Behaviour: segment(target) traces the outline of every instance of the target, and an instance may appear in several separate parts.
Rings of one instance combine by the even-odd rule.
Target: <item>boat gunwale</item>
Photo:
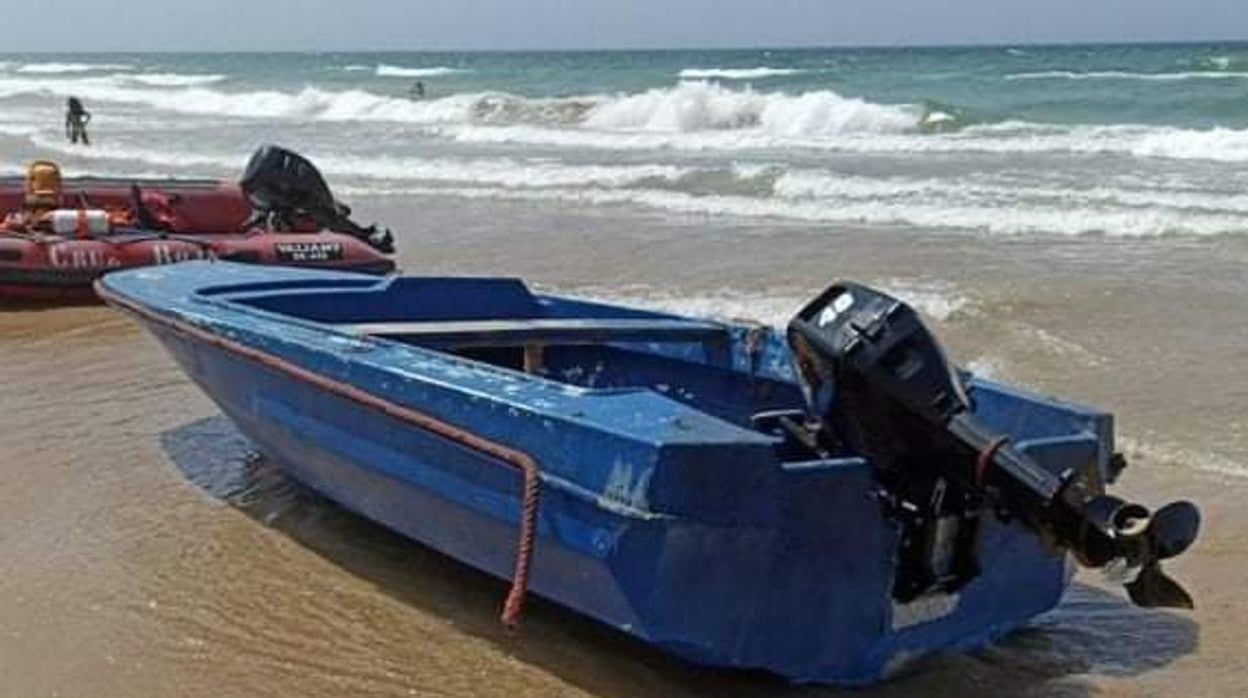
[[[783,439],[745,427],[642,386],[595,388],[580,386],[545,376],[458,355],[446,350],[418,345],[383,336],[358,334],[339,324],[319,322],[295,315],[256,307],[235,296],[229,283],[205,288],[195,288],[185,296],[192,302],[273,323],[301,328],[319,338],[338,338],[358,343],[354,351],[363,351],[364,346],[414,354],[416,359],[422,359],[519,382],[566,397],[595,398],[628,395],[647,395],[695,413],[734,434],[737,441],[774,446]],[[600,420],[587,419],[561,413],[557,418],[649,443],[660,448],[666,444],[633,430],[622,430]],[[379,370],[464,392],[465,386],[423,372],[415,376],[403,371],[405,366],[386,366],[367,362]],[[348,293],[372,293],[399,276],[386,276],[367,284],[353,285],[336,290]],[[536,300],[572,301],[578,303],[595,302],[550,294],[532,294]],[[722,327],[728,341],[736,324],[708,319],[697,322]],[[602,342],[599,346],[623,348],[654,343],[648,342]],[[666,319],[688,319],[672,314],[646,310],[647,314]],[[293,293],[313,293],[321,289],[314,286],[297,286]],[[548,413],[531,404],[519,404],[521,408],[544,414]],[[283,289],[270,286],[260,294],[283,294]],[[678,344],[700,344],[696,340],[672,342]],[[486,395],[491,399],[502,402],[499,395]],[[309,346],[314,351],[326,351],[323,347]],[[484,278],[471,276],[446,278]],[[290,342],[294,337],[283,337]]]

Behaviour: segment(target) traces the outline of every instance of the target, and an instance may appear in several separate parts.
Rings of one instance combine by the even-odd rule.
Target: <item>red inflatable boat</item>
[[[394,271],[390,232],[356,226],[346,217],[350,210],[333,200],[311,164],[291,152],[269,147],[256,152],[240,184],[210,180],[70,178],[62,181],[56,165],[42,161],[32,163],[26,177],[0,178],[0,301],[79,301],[93,299],[92,282],[104,273],[117,269],[201,259],[216,259],[247,263],[330,268],[380,274]]]

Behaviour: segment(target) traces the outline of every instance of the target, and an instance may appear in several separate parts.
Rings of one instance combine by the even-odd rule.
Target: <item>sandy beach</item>
[[[667,658],[548,603],[533,603],[520,630],[509,634],[495,620],[504,585],[369,523],[296,486],[258,456],[134,323],[103,307],[0,311],[0,459],[7,477],[0,496],[0,693],[17,696],[436,696],[735,696],[836,695],[831,689],[791,688],[769,677],[702,670]],[[1205,513],[1205,528],[1194,549],[1169,567],[1197,598],[1194,613],[1137,610],[1096,574],[1083,574],[1061,607],[986,652],[929,659],[864,695],[1019,696],[1233,696],[1248,692],[1239,651],[1247,637],[1248,606],[1241,584],[1248,547],[1248,515],[1240,503],[1248,493],[1248,430],[1243,406],[1248,398],[1248,243],[1241,238],[1121,240],[1038,236],[1006,239],[914,232],[901,237],[877,230],[730,221],[703,216],[627,215],[570,205],[375,196],[354,201],[363,217],[389,221],[399,228],[400,262],[409,273],[518,274],[548,289],[717,316],[746,316],[776,324],[835,278],[856,278],[894,290],[923,310],[957,361],[998,378],[1111,409],[1130,463],[1120,490],[1148,502],[1190,497]]]

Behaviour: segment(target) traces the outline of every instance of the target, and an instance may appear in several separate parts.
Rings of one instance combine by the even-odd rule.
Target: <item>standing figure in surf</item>
[[[81,140],[83,145],[90,145],[89,139],[86,128],[91,119],[91,115],[83,106],[80,100],[76,97],[70,96],[67,101],[67,108],[65,124],[67,137],[71,143],[76,144]]]

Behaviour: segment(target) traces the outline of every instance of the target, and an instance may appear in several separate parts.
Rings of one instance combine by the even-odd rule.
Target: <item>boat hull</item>
[[[488,453],[397,416],[414,408],[438,424],[450,424],[528,453],[541,465],[541,503],[528,588],[533,592],[691,661],[707,665],[767,670],[793,681],[860,685],[878,680],[912,659],[938,650],[980,647],[1056,604],[1070,577],[1066,557],[1049,552],[1016,525],[986,521],[981,536],[981,575],[957,592],[900,604],[891,599],[898,530],[878,505],[870,464],[855,458],[777,467],[745,491],[702,481],[707,498],[744,497],[735,508],[712,515],[697,502],[660,508],[636,496],[637,482],[620,465],[681,457],[665,447],[599,431],[558,430],[552,416],[494,402],[478,385],[458,390],[440,383],[378,374],[349,360],[374,349],[336,337],[325,340],[344,352],[334,357],[288,336],[259,337],[246,322],[227,328],[158,311],[114,291],[105,283],[106,300],[136,313],[190,376],[265,454],[292,476],[348,508],[495,577],[510,580],[516,571],[517,531],[523,517],[523,473]],[[723,472],[725,482],[733,478],[730,455],[749,461],[751,448],[693,450],[680,472]],[[1095,440],[1049,440],[1049,447],[1037,440],[1033,455],[1043,461],[1095,460],[1100,446]],[[613,482],[597,490],[569,478],[560,461],[592,461],[614,456]],[[1011,393],[980,389],[981,404],[1012,400]]]
[[[251,207],[237,183],[208,179],[74,177],[63,179],[61,199],[52,208],[79,209],[86,203],[92,208],[129,209],[133,204],[133,187],[139,187],[141,201],[170,229],[180,232],[195,231],[204,234],[228,234],[240,231],[252,213]],[[25,181],[23,177],[0,177],[0,212],[21,211],[25,204]]]
[[[222,260],[253,264],[332,269],[372,274],[384,274],[394,271],[394,262],[355,237],[332,232],[182,235],[160,235],[143,232],[84,239],[66,238],[55,236],[19,236],[0,233],[0,301],[25,302],[87,302],[95,299],[92,283],[106,273],[127,268],[169,264],[191,260]]]
[[[133,207],[136,186],[141,200],[163,229],[159,232],[136,230],[85,238],[0,231],[0,302],[70,303],[95,301],[92,283],[104,273],[122,269],[204,259],[235,261],[243,263],[343,270],[372,274],[391,273],[396,266],[388,257],[356,237],[302,225],[293,232],[247,231],[252,208],[238,184],[215,180],[184,180],[165,178],[120,179],[95,177],[65,178],[58,206],[76,210],[86,204],[95,209],[128,210]],[[0,177],[0,212],[22,211],[25,199],[23,178]]]
[[[537,550],[529,583],[531,591],[691,661],[711,666],[767,670],[796,681],[860,685],[875,682],[910,660],[937,650],[979,648],[1056,605],[1066,584],[1064,560],[1049,556],[1019,531],[1005,527],[986,533],[987,546],[1001,553],[990,560],[994,574],[975,581],[945,607],[900,609],[888,603],[895,536],[869,496],[871,476],[865,467],[859,474],[806,475],[795,478],[783,507],[803,514],[783,527],[709,525],[690,520],[606,510],[576,493],[544,483]],[[257,447],[290,476],[350,510],[502,580],[512,578],[522,477],[491,460],[309,386],[220,349],[206,348],[176,332],[157,327],[153,330],[181,365]],[[828,510],[858,523],[839,535],[810,536],[828,524]]]

